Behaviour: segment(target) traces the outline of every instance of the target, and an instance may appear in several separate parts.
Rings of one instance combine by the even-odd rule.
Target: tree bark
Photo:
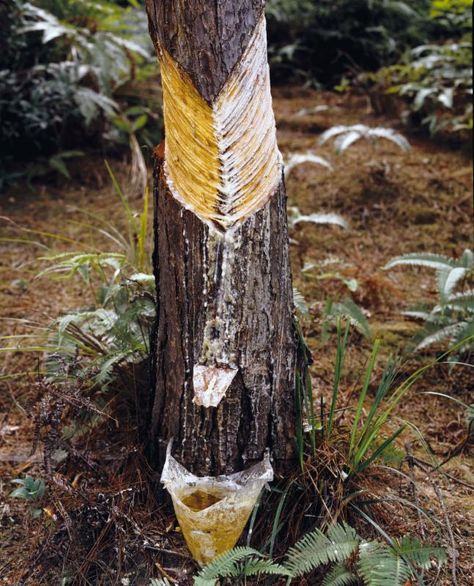
[[[295,415],[294,378],[296,357],[291,280],[289,264],[285,190],[282,171],[278,167],[276,183],[269,192],[256,199],[255,209],[238,218],[227,212],[208,218],[181,199],[170,176],[173,155],[175,169],[181,161],[170,149],[171,142],[166,144],[164,160],[158,158],[155,167],[155,241],[154,264],[158,299],[157,324],[153,341],[152,390],[149,409],[148,444],[152,465],[161,469],[168,441],[172,438],[174,455],[194,473],[215,475],[240,470],[262,459],[266,448],[270,448],[276,469],[282,469],[293,459],[295,450]],[[163,68],[165,59],[171,60],[184,84],[189,80],[207,105],[214,107],[234,72],[240,67],[264,13],[261,0],[148,0],[147,5],[151,34]],[[171,112],[173,95],[169,93],[164,105]],[[165,133],[171,137],[170,119],[165,117]],[[268,166],[276,172],[271,157]],[[213,396],[208,387],[217,390]]]

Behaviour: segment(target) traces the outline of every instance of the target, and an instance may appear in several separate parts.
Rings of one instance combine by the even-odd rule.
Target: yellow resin
[[[266,52],[266,36],[265,21],[263,16],[256,28],[245,52],[214,102],[210,104],[203,99],[189,75],[179,66],[165,49],[160,49],[160,55],[166,136],[165,151],[165,171],[170,189],[181,203],[202,218],[218,224],[226,228],[248,217],[262,207],[274,192],[281,178],[281,156],[277,147]]]
[[[195,88],[189,76],[185,74],[167,52],[163,50],[161,58],[161,67],[166,135],[165,154],[167,175],[183,200],[200,216],[211,217],[219,182],[218,148],[212,122],[212,110]]]
[[[203,488],[192,487],[183,489],[173,499],[176,516],[189,549],[194,559],[202,566],[208,564],[219,555],[233,548],[236,544],[249,518],[255,502],[255,498],[236,493],[235,490],[215,487]]]

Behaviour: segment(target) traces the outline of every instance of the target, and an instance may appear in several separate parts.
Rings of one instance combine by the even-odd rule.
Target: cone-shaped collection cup
[[[166,460],[161,479],[165,487],[171,495],[177,519],[193,558],[202,566],[207,564],[219,555],[233,548],[237,542],[246,524],[264,484],[273,480],[273,472],[268,455],[259,463],[244,471],[227,476],[209,477],[198,477],[192,474],[171,456],[169,446]]]

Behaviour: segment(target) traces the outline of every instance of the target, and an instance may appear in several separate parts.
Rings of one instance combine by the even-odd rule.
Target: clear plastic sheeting
[[[166,462],[161,477],[161,481],[172,497],[175,513],[187,544],[195,560],[202,566],[211,562],[214,558],[235,546],[243,530],[264,485],[273,480],[273,470],[267,453],[263,461],[244,471],[227,476],[209,477],[197,477],[171,457],[171,444],[168,449]]]

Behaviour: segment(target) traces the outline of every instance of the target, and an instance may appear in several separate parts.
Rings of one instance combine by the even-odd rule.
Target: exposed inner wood
[[[181,203],[200,217],[225,229],[246,218],[262,207],[275,191],[281,177],[281,156],[277,146],[267,58],[265,18],[261,16],[246,50],[213,104],[209,105],[199,93],[188,74],[178,65],[165,49],[160,50],[166,135],[165,160],[165,172],[170,190]]]

